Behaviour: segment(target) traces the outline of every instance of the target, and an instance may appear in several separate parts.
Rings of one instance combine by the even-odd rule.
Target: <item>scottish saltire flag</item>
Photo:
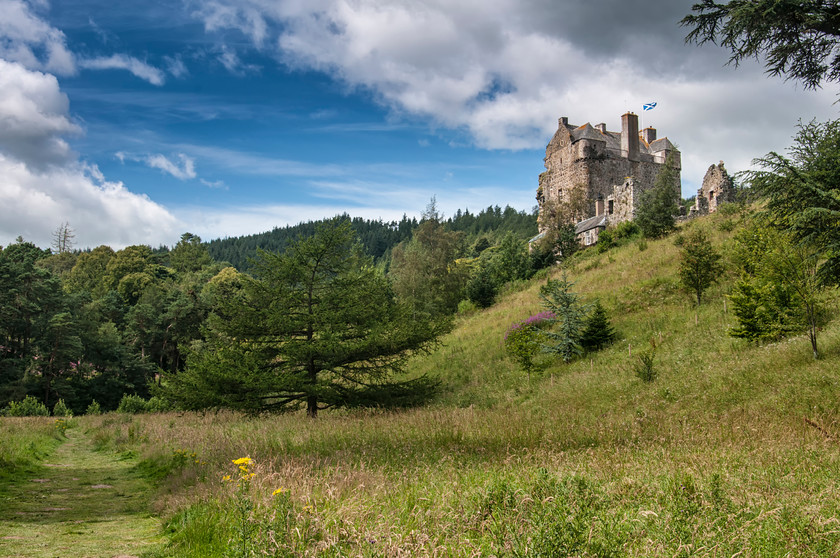
[[[643,105],[643,110],[646,111],[652,110],[652,109],[656,107],[657,103],[655,102],[651,102],[653,103],[647,103]]]

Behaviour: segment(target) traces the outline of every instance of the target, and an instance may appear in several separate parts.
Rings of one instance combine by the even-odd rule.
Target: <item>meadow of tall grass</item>
[[[103,450],[137,453],[143,470],[159,482],[155,508],[166,520],[171,556],[826,556],[840,554],[840,321],[834,319],[819,332],[823,358],[814,361],[806,335],[754,346],[726,334],[734,322],[725,297],[735,275],[731,272],[706,293],[699,309],[679,287],[676,273],[678,249],[670,239],[630,243],[602,254],[586,250],[568,266],[569,277],[587,300],[600,299],[620,337],[610,347],[567,364],[553,362],[530,378],[504,355],[503,336],[509,325],[541,310],[537,294],[545,276],[504,295],[494,307],[463,317],[437,352],[414,362],[410,374],[431,373],[441,380],[441,394],[427,407],[397,412],[363,411],[325,413],[315,421],[297,414],[248,417],[228,412],[89,416],[76,419]],[[742,215],[729,213],[694,221],[683,227],[701,227],[725,256]],[[644,382],[633,373],[640,354],[655,342],[655,381]],[[837,315],[836,292],[826,292],[826,305]],[[248,457],[244,473],[233,460]]]

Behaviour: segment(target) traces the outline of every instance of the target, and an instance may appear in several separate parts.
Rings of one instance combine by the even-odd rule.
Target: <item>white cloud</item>
[[[691,1],[653,0],[641,9],[638,3],[615,0],[558,3],[541,0],[500,0],[496,2],[430,0],[422,3],[411,0],[303,0],[278,3],[267,0],[213,1],[196,10],[208,30],[234,29],[251,38],[258,49],[275,43],[277,57],[291,67],[325,72],[355,88],[367,89],[395,112],[427,117],[433,124],[467,132],[476,146],[492,149],[542,148],[555,130],[558,116],[567,116],[576,124],[606,122],[610,130],[618,129],[620,115],[628,109],[640,113],[642,103],[655,100],[660,106],[643,117],[680,146],[684,155],[684,183],[699,183],[707,166],[723,158],[734,171],[747,166],[751,158],[788,145],[797,118],[834,118],[833,92],[804,92],[794,84],[766,77],[758,63],[748,61],[737,69],[723,66],[727,58],[726,50],[682,44],[685,31],[675,23],[691,9]]]
[[[164,61],[166,62],[167,70],[170,74],[176,78],[182,78],[190,74],[180,55],[173,56],[175,57],[164,56]]]
[[[254,72],[260,69],[258,65],[243,63],[236,51],[227,45],[221,45],[221,52],[217,55],[217,59],[230,73],[240,75],[250,72]]]
[[[114,54],[107,57],[99,57],[86,59],[78,61],[81,68],[100,70],[117,69],[127,70],[137,77],[157,86],[163,85],[165,81],[165,74],[161,70],[142,61],[134,57],[123,54]]]
[[[194,159],[191,158],[182,153],[176,155],[180,161],[180,165],[173,162],[163,155],[159,154],[150,155],[145,158],[145,161],[150,167],[159,169],[167,173],[180,180],[192,179],[196,178],[195,165]]]
[[[199,179],[201,183],[210,188],[227,190],[228,188],[226,184],[221,180],[213,181],[209,181],[204,178]]]
[[[86,247],[107,244],[115,248],[137,243],[147,243],[154,246],[163,243],[172,244],[183,227],[170,212],[144,195],[133,194],[122,183],[102,181],[98,169],[85,167],[81,162],[35,171],[21,162],[0,154],[0,174],[5,178],[0,185],[0,243],[7,244],[19,235],[43,247],[50,246],[52,230],[61,222],[69,222],[75,233],[77,246]]]
[[[61,91],[54,76],[28,70],[19,64],[0,60],[0,177],[0,244],[7,244],[19,235],[42,246],[49,246],[52,232],[58,224],[68,221],[74,229],[78,246],[93,246],[104,243],[116,247],[139,242],[154,244],[174,242],[182,226],[169,211],[146,196],[132,193],[122,183],[105,180],[98,168],[80,161],[69,149],[62,136],[81,131],[70,119],[67,98]]]
[[[0,59],[0,149],[31,166],[40,167],[49,164],[60,164],[74,157],[62,135],[81,132],[80,128],[72,122],[68,114],[69,103],[67,97],[60,90],[56,78],[51,75],[28,70],[21,65]]]
[[[34,14],[29,3],[22,0],[0,0],[0,40],[0,58],[19,63],[30,69],[44,70],[63,75],[75,74],[76,69],[73,54],[67,49],[65,35],[45,22]]]
[[[158,169],[180,180],[196,179],[197,175],[195,168],[195,159],[183,153],[179,153],[174,156],[179,162],[174,161],[162,154],[135,154],[119,151],[114,155],[122,164],[127,160],[142,163],[152,168]]]

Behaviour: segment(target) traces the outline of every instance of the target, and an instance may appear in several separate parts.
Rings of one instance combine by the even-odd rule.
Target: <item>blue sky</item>
[[[0,127],[0,245],[20,236],[46,247],[59,224],[69,221],[79,247],[173,244],[186,230],[210,238],[248,234],[344,212],[368,218],[399,219],[402,214],[418,215],[433,195],[445,214],[497,205],[531,211],[546,144],[563,115],[576,124],[606,122],[609,129],[618,131],[622,112],[632,110],[679,146],[683,154],[683,194],[695,192],[707,167],[723,159],[731,172],[748,168],[751,158],[788,146],[798,119],[837,117],[833,87],[810,93],[793,83],[765,77],[759,64],[728,67],[724,50],[683,44],[684,31],[675,23],[690,10],[691,0],[559,2],[546,0],[449,1],[385,0],[182,0],[118,3],[95,0],[0,0]],[[642,103],[657,101],[655,110],[641,114]]]

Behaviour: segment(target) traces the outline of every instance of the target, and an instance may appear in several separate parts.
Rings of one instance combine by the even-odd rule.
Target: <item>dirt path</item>
[[[0,494],[0,557],[41,558],[123,558],[153,556],[162,546],[163,538],[160,534],[160,522],[148,512],[147,507],[150,485],[132,469],[134,461],[109,454],[92,451],[89,441],[79,429],[66,430],[67,439],[45,463],[37,478],[23,479]]]

